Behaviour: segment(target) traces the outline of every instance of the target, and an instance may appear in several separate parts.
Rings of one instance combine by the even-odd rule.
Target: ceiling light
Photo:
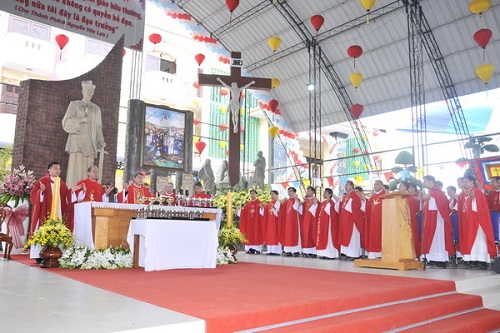
[[[315,87],[314,84],[310,83],[307,85],[308,92],[309,91],[314,91]]]

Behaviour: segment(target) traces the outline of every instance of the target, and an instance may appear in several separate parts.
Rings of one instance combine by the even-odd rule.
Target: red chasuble
[[[487,200],[489,209],[492,210],[499,210],[500,212],[500,190],[496,190],[491,192],[487,195]]]
[[[352,236],[353,228],[354,223],[361,235],[361,239],[363,239],[363,213],[361,210],[361,200],[354,190],[347,195],[342,198],[340,211],[339,224],[339,235],[340,245],[349,246],[350,241]],[[349,201],[351,200],[351,213],[345,209]]]
[[[279,205],[278,206],[278,211],[275,212],[277,200],[269,202],[265,207],[264,212],[263,222],[264,228],[264,242],[268,245],[278,245],[279,241],[278,234],[278,219]]]
[[[176,196],[175,191],[171,193],[164,192],[166,193],[161,194],[161,197],[164,198],[168,198],[172,200],[170,204],[171,205],[175,205],[176,203]]]
[[[259,245],[263,243],[263,225],[261,220],[260,209],[259,205],[261,204],[260,199],[255,199],[257,200],[252,200],[246,203],[242,209],[240,215],[240,230],[245,236],[247,240],[246,245]]]
[[[366,204],[365,215],[365,250],[369,252],[382,252],[382,200],[381,196],[385,195],[385,191],[383,190],[378,193],[373,193],[369,199]]]
[[[204,192],[201,192],[197,194],[196,193],[191,196],[191,198],[211,198],[211,196],[207,194],[203,191]]]
[[[153,197],[153,196],[149,190],[149,189],[144,186],[139,187],[134,184],[132,184],[128,186],[127,193],[127,203],[133,204],[138,203],[139,203],[139,198],[142,197]]]
[[[295,198],[289,198],[282,204],[280,210],[278,219],[279,223],[279,237],[280,243],[284,246],[297,246],[299,238],[300,216],[299,212],[294,209],[293,206],[295,203]]]
[[[51,216],[52,196],[52,189],[51,185],[53,182],[49,174],[47,174],[35,183],[30,194],[31,203],[33,208],[30,227],[30,235],[34,234],[38,223],[38,227],[42,226],[47,218]],[[71,203],[71,191],[62,180],[60,184],[61,211],[63,216],[64,221],[71,231],[73,228],[73,206]],[[41,183],[45,185],[44,197],[43,202],[40,202],[40,195],[41,191],[40,186]]]
[[[418,231],[418,226],[417,215],[420,209],[419,204],[420,206],[420,202],[413,197],[411,196],[406,196],[406,199],[408,203],[411,223],[412,233],[412,238],[415,250],[415,253],[418,258],[421,254],[421,252],[420,235]]]
[[[311,248],[315,247],[316,241],[314,236],[315,232],[314,231],[316,227],[316,216],[309,211],[313,205],[312,198],[305,197],[303,205],[303,213],[301,221],[301,242],[302,248]]]
[[[102,202],[102,198],[105,193],[104,189],[101,184],[88,178],[78,182],[77,185],[85,184],[86,188],[85,196],[83,200],[84,202],[91,201]],[[81,190],[80,190],[76,192],[77,197]]]
[[[429,190],[429,195],[435,200],[438,210],[429,210],[427,200],[424,204],[423,228],[422,253],[429,253],[436,229],[437,223],[437,217],[438,211],[444,221],[445,249],[449,255],[453,255],[454,251],[452,236],[452,224],[449,216],[450,212],[448,204],[448,200],[446,196],[436,184],[435,186]]]
[[[334,248],[340,251],[339,237],[338,230],[338,215],[335,209],[335,201],[331,200],[325,200],[321,202],[316,212],[317,219],[316,238],[316,250],[325,250],[328,244],[328,232],[331,224],[331,230],[330,230]],[[327,214],[326,210],[329,202],[330,206]]]
[[[496,250],[492,225],[489,212],[487,200],[485,195],[478,187],[474,187],[469,192],[473,192],[476,200],[477,211],[472,211],[472,198],[465,193],[464,204],[462,208],[463,216],[462,214],[463,219],[462,223],[464,228],[463,237],[461,241],[461,247],[460,247],[462,254],[470,254],[471,250],[476,238],[479,226],[482,228],[487,238],[487,246],[488,252],[492,258],[496,256]]]

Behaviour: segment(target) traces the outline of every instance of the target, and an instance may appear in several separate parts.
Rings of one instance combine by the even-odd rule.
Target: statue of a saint
[[[240,108],[240,93],[255,83],[255,81],[252,81],[246,85],[239,87],[236,82],[232,82],[230,86],[223,81],[219,78],[216,79],[225,87],[230,90],[230,98],[229,109],[231,114],[231,118],[233,126],[233,133],[238,133],[238,128]]]
[[[215,190],[215,179],[213,171],[211,165],[211,161],[210,159],[206,159],[203,165],[200,169],[198,173],[198,178],[201,180],[206,191],[210,193],[210,195],[213,195]]]
[[[223,160],[220,168],[219,175],[219,181],[217,187],[218,190],[226,190],[231,188],[230,183],[228,169],[228,162],[227,160]]]
[[[99,106],[90,101],[95,91],[95,85],[90,81],[82,81],[82,92],[83,96],[82,100],[75,101],[71,101],[62,122],[63,129],[69,134],[65,150],[69,155],[66,183],[70,187],[76,184],[80,180],[86,178],[87,168],[93,165],[98,151],[103,152],[105,145],[102,128],[101,110]]]
[[[266,160],[263,155],[263,151],[259,151],[257,159],[254,163],[254,167],[255,167],[251,186],[256,186],[262,189],[264,189],[265,172],[266,164]]]

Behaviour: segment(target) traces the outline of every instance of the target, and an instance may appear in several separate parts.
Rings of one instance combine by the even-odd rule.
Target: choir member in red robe
[[[478,265],[479,268],[486,269],[492,258],[496,256],[496,249],[492,226],[486,196],[475,184],[475,178],[472,176],[465,176],[463,181],[465,193],[464,203],[462,209],[462,215],[463,219],[462,223],[464,227],[463,238],[461,241],[461,251],[463,256],[463,260],[469,265]]]
[[[280,242],[283,246],[284,255],[288,257],[294,256],[299,257],[302,250],[300,236],[300,221],[302,210],[302,204],[300,200],[297,196],[296,189],[293,187],[289,187],[288,192],[289,198],[281,204],[278,220],[279,220],[279,236]]]
[[[349,261],[360,257],[361,253],[361,237],[360,230],[363,230],[363,213],[361,209],[361,200],[358,194],[354,190],[354,183],[348,180],[345,185],[345,189],[346,193],[342,199],[339,211],[339,233],[341,248],[341,253],[347,256]]]
[[[274,190],[270,192],[271,200],[265,207],[264,210],[263,222],[264,228],[264,241],[267,247],[267,255],[282,255],[282,246],[279,242],[278,225],[278,218],[281,205],[278,195],[279,195],[278,191]]]
[[[318,258],[323,259],[334,259],[339,257],[339,252],[340,248],[338,230],[338,215],[336,210],[338,206],[334,200],[333,191],[329,188],[325,188],[323,195],[323,199],[316,211],[317,220],[316,237],[316,249]],[[335,201],[339,199],[335,197]]]
[[[422,251],[429,263],[441,267],[446,267],[446,263],[453,254],[454,250],[452,239],[452,224],[449,216],[450,212],[448,204],[448,200],[446,196],[435,182],[435,177],[428,175],[423,178],[424,186],[428,189],[428,193],[424,198],[422,237],[421,241],[422,245]]]
[[[309,186],[306,190],[306,195],[303,202],[303,211],[301,221],[301,242],[302,252],[304,257],[315,258],[316,256],[316,240],[314,236],[316,227],[316,216],[315,214],[317,206],[319,202],[315,195],[316,195],[316,191],[313,187]]]
[[[95,201],[98,202],[109,202],[109,193],[114,190],[114,186],[107,186],[105,189],[98,181],[99,170],[97,166],[90,166],[87,171],[88,178],[79,181],[76,185],[81,185],[82,189],[75,193],[79,202]]]
[[[490,210],[496,210],[500,211],[500,177],[493,177],[491,180],[491,184],[492,190],[488,193],[487,198],[488,205]]]
[[[133,179],[133,183],[128,186],[127,191],[127,198],[126,203],[133,204],[137,204],[141,202],[141,197],[145,197],[149,198],[153,196],[149,190],[144,184],[144,175],[141,173],[136,173]]]
[[[194,194],[190,197],[193,198],[197,198],[201,199],[210,198],[212,197],[206,193],[203,188],[202,184],[200,182],[196,182],[198,183],[195,183],[193,188]]]
[[[240,231],[244,234],[247,241],[245,244],[245,250],[247,254],[259,254],[262,252],[263,236],[263,223],[262,218],[264,206],[258,198],[256,190],[251,189],[250,194],[251,200],[244,205],[240,212]],[[262,214],[260,213],[262,208]]]
[[[382,198],[386,193],[384,187],[384,185],[381,180],[376,180],[373,185],[374,191],[366,203],[365,214],[365,240],[364,245],[367,252],[367,256],[372,259],[377,258],[381,258],[382,244]]]

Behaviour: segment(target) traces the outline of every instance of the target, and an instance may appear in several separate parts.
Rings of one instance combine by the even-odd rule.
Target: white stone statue
[[[207,192],[210,192],[210,196],[211,195],[215,194],[215,179],[213,171],[211,165],[211,161],[210,159],[206,159],[203,165],[200,169],[198,173],[198,178],[203,182],[203,186]]]
[[[220,190],[226,190],[231,188],[228,170],[228,162],[227,160],[223,160],[220,168],[219,175],[219,180],[217,185],[217,189]]]
[[[254,174],[252,178],[252,182],[250,186],[251,187],[256,185],[258,187],[262,189],[264,189],[265,172],[266,164],[266,160],[263,155],[263,151],[259,151],[257,157],[258,155],[257,159],[254,163]]]
[[[240,108],[240,93],[255,83],[255,81],[252,81],[246,85],[239,87],[236,82],[232,82],[230,86],[223,81],[219,78],[216,79],[225,87],[230,90],[231,96],[229,106],[229,110],[230,110],[233,127],[233,133],[238,133],[238,128]]]
[[[62,122],[63,129],[69,134],[65,150],[69,155],[66,183],[70,187],[76,184],[78,181],[87,177],[87,168],[95,164],[94,161],[97,156],[97,152],[103,153],[105,145],[102,128],[101,110],[99,106],[90,101],[95,91],[95,85],[90,81],[82,81],[82,92],[83,96],[82,100],[71,101]]]

